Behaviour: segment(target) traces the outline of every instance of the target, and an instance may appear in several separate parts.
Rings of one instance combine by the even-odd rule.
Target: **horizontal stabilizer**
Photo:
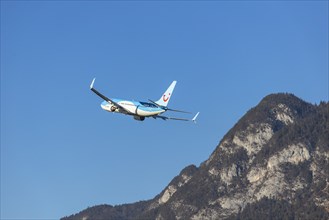
[[[164,120],[173,120],[188,121],[194,121],[192,122],[196,123],[196,118],[198,117],[199,113],[199,112],[192,118],[194,119],[179,118],[172,117],[162,116],[163,115],[159,116],[161,115],[153,116],[153,118],[157,119],[155,118],[160,118]]]
[[[168,111],[166,110],[171,111],[184,113],[191,114],[191,112],[190,112],[179,110],[168,108],[169,107],[159,105],[158,103],[149,99],[150,102],[160,108],[163,108],[161,109]]]
[[[181,110],[177,110],[168,108],[165,110],[171,111],[183,113],[191,114],[191,112],[183,111]]]

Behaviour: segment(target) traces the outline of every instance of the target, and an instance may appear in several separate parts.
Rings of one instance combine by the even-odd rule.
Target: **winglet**
[[[92,81],[91,86],[90,84],[90,89],[92,89],[94,84],[94,82],[96,78],[95,77]]]
[[[200,112],[199,112],[193,117],[192,121],[195,123],[196,123],[196,119],[198,116]]]

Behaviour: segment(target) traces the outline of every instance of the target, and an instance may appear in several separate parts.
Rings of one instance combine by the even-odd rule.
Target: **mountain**
[[[268,95],[255,107],[249,110],[233,127],[223,138],[209,158],[198,167],[191,165],[183,169],[179,175],[174,178],[164,190],[153,199],[130,204],[117,206],[101,205],[88,208],[75,215],[62,218],[64,220],[81,219],[85,220],[90,219],[195,219],[329,219],[329,103],[321,102],[318,106],[307,103],[293,95],[280,93]]]

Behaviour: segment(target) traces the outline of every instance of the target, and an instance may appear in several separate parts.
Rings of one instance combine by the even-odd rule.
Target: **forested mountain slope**
[[[209,158],[198,167],[191,165],[182,170],[180,174],[174,178],[164,190],[153,199],[132,204],[116,206],[102,205],[89,208],[69,217],[64,217],[65,220],[78,219],[202,219],[329,219],[329,103],[322,102],[318,105],[309,104],[291,94],[273,94],[264,98],[258,105],[247,112],[224,137]]]

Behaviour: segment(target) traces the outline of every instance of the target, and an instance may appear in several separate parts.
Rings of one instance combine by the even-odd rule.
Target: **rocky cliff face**
[[[299,216],[328,219],[329,211],[329,104],[325,103],[315,106],[307,103],[290,94],[274,94],[266,97],[254,108],[247,112],[231,130],[226,134],[208,160],[201,164],[198,168],[192,165],[182,170],[161,193],[151,200],[134,204],[113,207],[96,206],[64,219],[95,219],[95,216],[108,219],[225,219],[237,219],[247,217],[256,219],[263,217],[263,213],[269,213],[268,209],[274,209],[279,210],[274,214],[279,217],[289,216],[295,219]],[[101,208],[112,212],[102,216],[90,215]],[[258,212],[247,212],[256,205]],[[123,209],[127,210],[125,212],[119,211]]]

